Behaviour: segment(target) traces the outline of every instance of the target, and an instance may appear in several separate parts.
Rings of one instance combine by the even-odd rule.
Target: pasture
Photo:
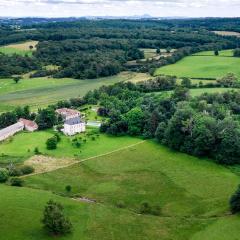
[[[205,159],[199,159],[185,154],[174,152],[152,141],[146,141],[134,146],[103,156],[97,156],[82,163],[78,163],[72,166],[46,173],[24,178],[26,187],[18,189],[11,187],[0,185],[0,192],[6,192],[0,200],[1,206],[7,206],[1,215],[0,225],[6,226],[0,229],[0,233],[10,237],[14,240],[19,236],[25,239],[46,239],[40,225],[41,211],[45,202],[49,199],[56,199],[64,204],[67,214],[74,222],[74,234],[62,239],[123,239],[131,237],[131,239],[169,239],[184,240],[189,239],[232,240],[231,236],[237,236],[240,225],[239,217],[228,215],[228,202],[229,198],[238,185],[240,178],[228,169]],[[161,206],[160,216],[142,215],[137,214],[141,203],[146,201],[155,206]],[[80,196],[94,199],[97,203],[84,203],[76,199]],[[8,228],[18,222],[15,239],[9,232]],[[72,185],[72,192],[68,194],[64,191],[66,185]],[[117,207],[119,202],[124,204],[123,208]],[[59,197],[58,194],[67,196],[65,198]],[[19,213],[12,216],[13,211]],[[9,225],[3,225],[7,221]]]
[[[26,55],[31,56],[33,51],[37,50],[36,49],[36,45],[38,44],[38,41],[27,41],[27,42],[12,44],[11,44],[4,46],[0,47],[0,52],[9,55],[17,54],[20,55]],[[32,49],[29,48],[32,47]]]
[[[165,74],[168,75],[174,75],[180,78],[184,77],[195,78],[216,78],[221,77],[225,75],[230,72],[235,73],[240,79],[240,71],[239,66],[240,62],[240,58],[230,57],[225,57],[232,53],[228,50],[226,51],[221,51],[219,56],[213,56],[213,52],[204,52],[198,53],[193,56],[186,57],[174,64],[169,65],[156,69],[155,75]],[[212,54],[212,56],[209,55]]]
[[[50,104],[53,104],[61,100],[65,100],[71,98],[84,96],[88,91],[98,88],[103,85],[107,85],[116,83],[122,81],[135,81],[147,79],[148,75],[143,73],[139,78],[138,74],[127,72],[123,72],[118,75],[110,77],[95,79],[78,80],[74,79],[37,78],[24,78],[17,84],[11,79],[0,79],[0,112],[11,109],[17,106],[29,105],[33,110],[37,110],[38,108],[45,107]]]
[[[83,240],[98,239],[114,239],[118,240],[130,238],[133,239],[143,240],[149,237],[152,239],[158,239],[159,235],[163,237],[168,230],[167,224],[162,226],[163,219],[156,218],[147,216],[142,218],[133,213],[109,206],[97,204],[90,204],[84,203],[58,196],[49,192],[38,190],[34,190],[27,188],[19,188],[0,185],[0,206],[1,204],[0,213],[1,216],[0,221],[0,233],[4,238],[6,240],[18,240],[22,239],[27,240],[49,240],[54,238],[46,234],[42,228],[41,222],[43,209],[47,202],[51,199],[62,203],[65,208],[65,213],[69,217],[73,224],[74,232],[66,237],[59,237],[58,239],[74,240],[85,239]]]
[[[192,97],[199,96],[204,93],[212,94],[215,93],[223,93],[227,91],[236,90],[234,91],[239,91],[238,89],[228,88],[198,88],[196,89],[190,89],[190,93]]]

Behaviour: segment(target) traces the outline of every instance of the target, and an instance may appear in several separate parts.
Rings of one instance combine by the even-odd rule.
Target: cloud
[[[120,16],[142,14],[147,13],[156,16],[231,16],[240,16],[240,0],[0,0],[0,16],[54,16],[72,16],[101,15],[115,15]]]

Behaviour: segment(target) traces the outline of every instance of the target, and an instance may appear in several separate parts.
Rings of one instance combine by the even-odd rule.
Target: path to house
[[[38,172],[27,175],[21,176],[21,178],[23,178],[27,177],[41,174],[46,173],[53,172],[53,171],[69,167],[74,165],[83,163],[83,162],[87,161],[101,157],[113,154],[113,153],[127,149],[143,143],[147,141],[145,140],[142,141],[137,143],[124,147],[117,149],[107,153],[101,154],[84,159],[76,162],[76,161],[73,162],[69,164],[63,165],[59,167],[54,168],[56,169],[52,169],[48,171],[46,171]]]

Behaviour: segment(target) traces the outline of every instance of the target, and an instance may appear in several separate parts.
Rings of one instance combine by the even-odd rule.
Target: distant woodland
[[[2,54],[0,56],[0,77],[7,77],[36,70],[32,77],[52,75],[57,78],[70,77],[78,79],[95,78],[114,75],[123,70],[130,70],[140,72],[147,72],[152,73],[155,68],[175,62],[187,55],[203,50],[217,50],[237,48],[240,44],[240,38],[229,36],[219,36],[213,33],[212,30],[227,29],[233,31],[240,31],[239,26],[240,19],[220,19],[163,20],[159,21],[153,20],[85,20],[43,23],[22,25],[15,28],[10,25],[4,24],[0,25],[0,45],[3,45],[30,40],[35,40],[39,41],[37,48],[32,57],[24,56],[20,57],[16,55],[9,56]],[[139,49],[143,48],[166,49],[176,49],[176,51],[170,56],[152,60],[130,66],[126,63],[130,61],[144,59],[144,53]],[[57,70],[51,71],[44,69],[48,65],[58,65]]]

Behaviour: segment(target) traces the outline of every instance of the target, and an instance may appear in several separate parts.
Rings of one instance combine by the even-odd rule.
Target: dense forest
[[[203,50],[216,50],[236,48],[240,45],[240,38],[219,36],[209,31],[210,30],[218,29],[219,22],[214,19],[205,19],[205,21],[199,19],[177,20],[137,20],[133,21],[127,20],[83,20],[43,23],[18,26],[17,29],[5,24],[0,25],[0,45],[30,40],[35,40],[40,41],[32,58],[24,57],[20,62],[18,56],[9,56],[7,62],[4,54],[0,54],[0,69],[7,69],[4,71],[0,71],[0,76],[4,77],[28,72],[34,69],[39,71],[33,76],[41,76],[50,74],[42,68],[47,65],[53,64],[59,66],[58,71],[51,73],[56,77],[71,77],[79,79],[90,78],[94,78],[113,75],[123,70],[128,70],[152,73],[155,68],[175,62],[187,55]],[[141,62],[133,67],[126,64],[128,61],[137,60],[144,58],[143,52],[139,50],[140,48],[173,49],[177,50],[170,56],[145,62]],[[232,20],[228,19],[223,19],[224,26],[232,30],[237,30],[239,19]],[[22,64],[21,62],[27,62],[27,64]]]
[[[183,81],[181,86],[175,86],[176,79],[173,77],[162,76],[150,81],[135,84],[131,83],[119,83],[112,86],[105,86],[97,90],[89,92],[82,100],[78,99],[58,103],[57,107],[62,106],[73,107],[80,106],[87,103],[92,104],[98,103],[101,106],[98,111],[98,115],[107,117],[107,121],[101,126],[101,131],[114,135],[127,135],[137,136],[141,135],[145,138],[156,138],[159,142],[168,146],[175,150],[202,157],[209,157],[221,164],[231,165],[240,163],[240,153],[239,149],[240,141],[240,93],[237,91],[229,91],[225,93],[207,94],[203,94],[198,97],[190,97],[189,90],[186,86],[186,81]],[[167,90],[175,88],[171,94],[164,92],[155,94],[155,90]]]

